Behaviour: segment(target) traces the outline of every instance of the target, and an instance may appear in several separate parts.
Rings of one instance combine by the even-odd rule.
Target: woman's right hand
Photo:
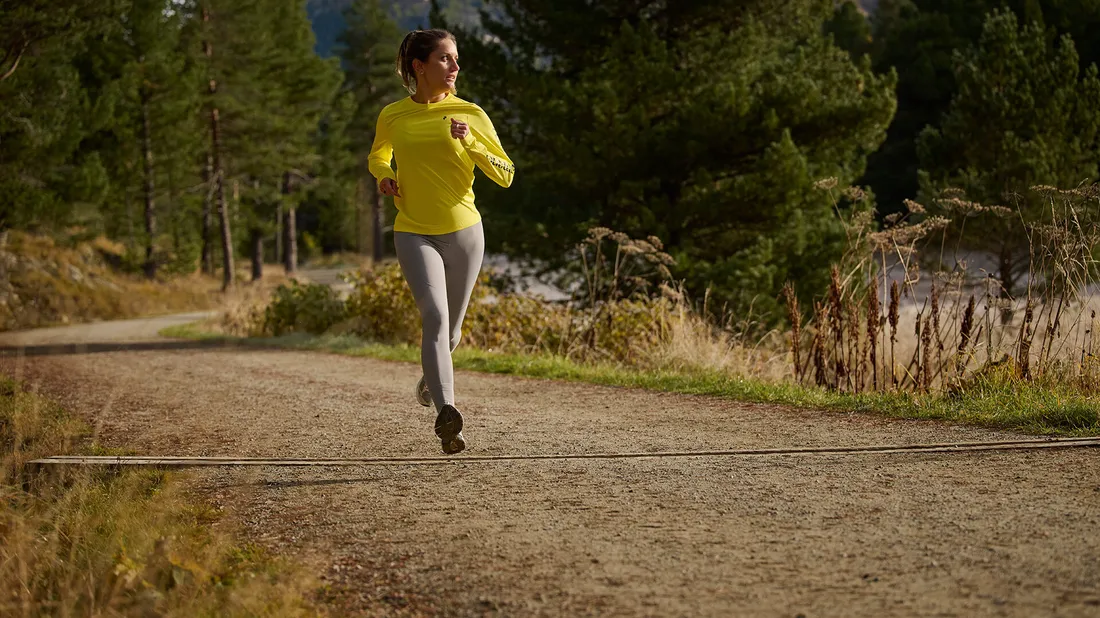
[[[391,196],[402,197],[397,182],[391,178],[384,178],[379,184],[379,188],[382,195]]]

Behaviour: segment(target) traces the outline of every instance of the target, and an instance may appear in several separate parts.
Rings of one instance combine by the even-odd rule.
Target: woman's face
[[[459,70],[457,48],[454,41],[450,39],[443,39],[425,62],[420,63],[420,69],[424,72],[418,75],[418,89],[422,87],[428,92],[435,93],[454,91],[456,81]]]

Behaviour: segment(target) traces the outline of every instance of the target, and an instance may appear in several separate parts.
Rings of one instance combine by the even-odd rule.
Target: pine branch
[[[21,59],[29,45],[29,41],[25,41],[20,45],[16,45],[6,52],[3,60],[0,65],[6,64],[11,56],[15,53],[15,57],[10,68],[1,75],[0,76],[0,83],[12,76],[18,67]],[[18,48],[18,52],[14,51],[17,46]]]

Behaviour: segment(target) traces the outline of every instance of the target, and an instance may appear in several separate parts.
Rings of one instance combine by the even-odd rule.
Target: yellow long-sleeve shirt
[[[504,187],[511,186],[515,167],[502,147],[492,122],[479,106],[449,94],[445,99],[437,103],[419,104],[409,97],[387,105],[379,114],[375,138],[368,162],[370,172],[379,183],[385,178],[396,179],[401,197],[394,197],[398,212],[393,231],[435,235],[451,233],[478,223],[482,218],[475,206],[473,187],[475,165],[496,183]],[[450,136],[452,117],[468,124],[471,132],[461,141]],[[397,162],[396,175],[391,167],[393,157]]]

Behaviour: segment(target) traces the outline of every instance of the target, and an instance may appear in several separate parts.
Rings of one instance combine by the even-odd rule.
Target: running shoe
[[[425,378],[422,376],[418,382],[415,390],[416,398],[419,404],[425,407],[431,406],[432,400],[430,391],[426,384]]]
[[[453,406],[448,404],[443,406],[437,416],[435,423],[435,432],[441,441],[442,450],[447,454],[456,454],[465,449],[466,443],[462,435],[463,421],[461,413]]]

